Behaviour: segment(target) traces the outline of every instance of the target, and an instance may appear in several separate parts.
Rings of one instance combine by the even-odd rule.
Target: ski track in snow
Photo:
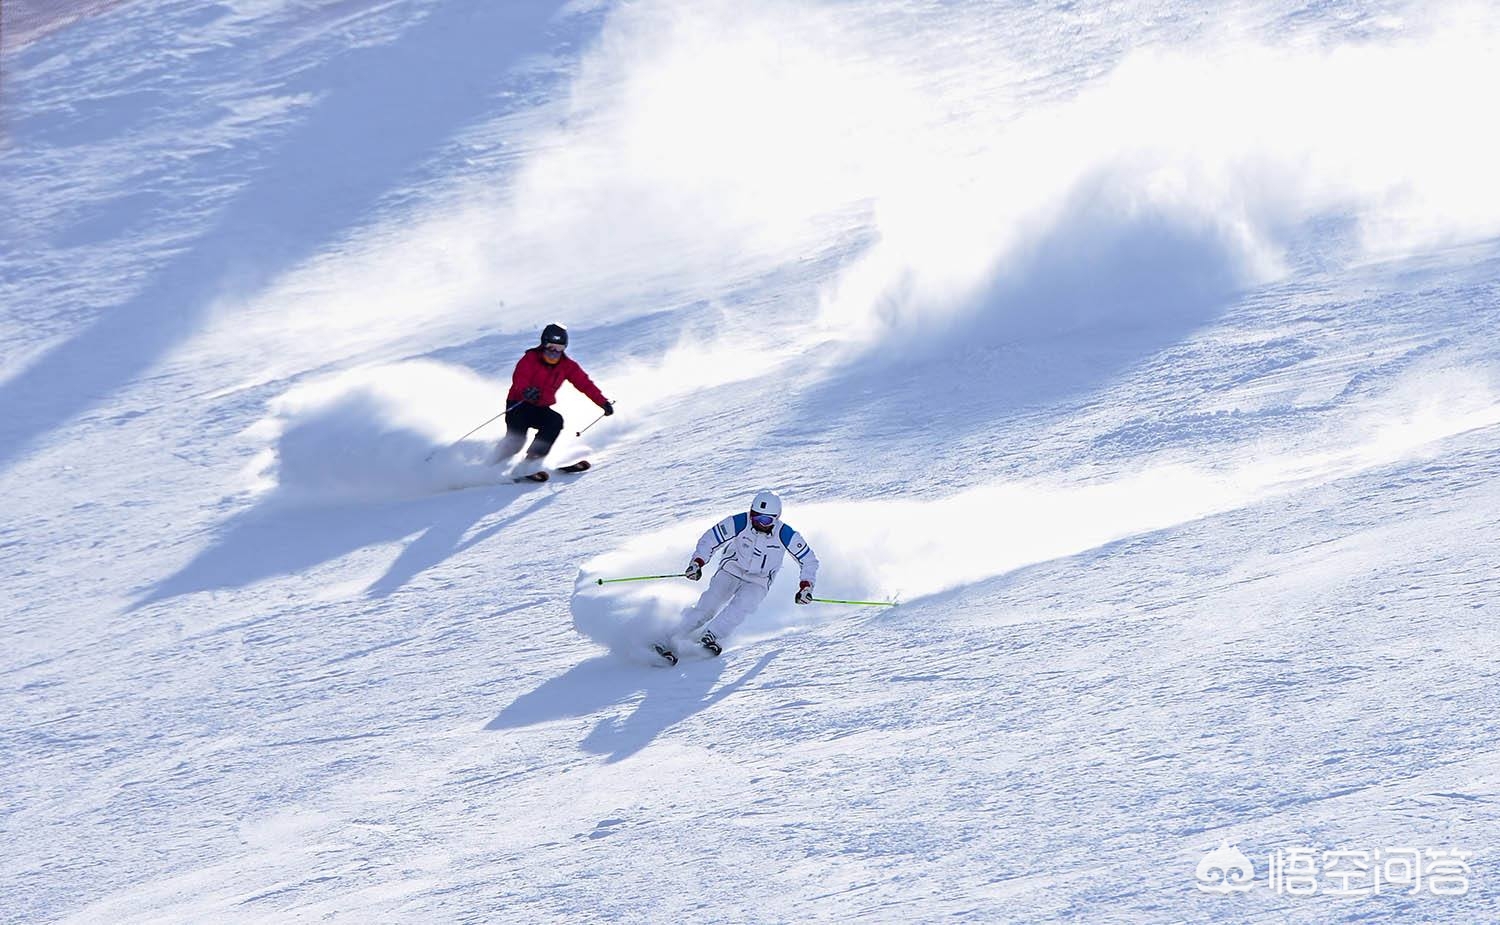
[[[0,688],[12,720],[0,729],[0,904],[6,921],[780,921],[1495,921],[1500,547],[1499,223],[1481,140],[1449,158],[1424,119],[1465,108],[1472,65],[1500,32],[1490,14],[1384,4],[1243,5],[1224,26],[1181,4],[763,6],[748,20],[729,4],[143,3],[119,5],[6,47],[0,342],[0,590],[7,622]],[[597,588],[596,575],[680,570],[699,532],[771,485],[825,562],[820,595],[903,595],[899,609],[794,607],[786,575],[723,656],[652,669],[606,651],[584,633],[626,602],[667,619],[702,587],[673,582]],[[496,427],[444,449],[496,408],[515,357],[554,315],[621,414],[558,449],[600,462],[592,473],[537,486],[499,485],[483,458]],[[1267,852],[1298,846],[1463,848],[1475,853],[1467,896],[1288,897],[1265,884]],[[1444,96],[1379,98],[1409,137],[1343,164],[1368,139],[1335,119],[1344,77],[1421,63]],[[1194,867],[1225,842],[1253,856],[1260,882],[1243,896],[1200,893]],[[1226,97],[1249,127],[1220,149],[1190,131]],[[1209,109],[1157,81],[1185,73],[1202,77]],[[571,432],[595,416],[575,395],[561,402]],[[1194,42],[1223,51],[1205,77]]]

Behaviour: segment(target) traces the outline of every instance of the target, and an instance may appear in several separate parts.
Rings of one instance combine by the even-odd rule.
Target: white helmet
[[[780,517],[782,508],[779,496],[768,490],[762,490],[756,494],[752,501],[749,512],[752,519],[770,517],[773,522]],[[772,524],[765,524],[764,529],[769,530]]]

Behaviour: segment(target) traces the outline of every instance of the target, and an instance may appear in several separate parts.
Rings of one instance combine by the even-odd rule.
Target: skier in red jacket
[[[524,462],[529,477],[545,476],[540,463],[551,449],[564,425],[563,417],[551,407],[555,403],[558,390],[564,381],[569,382],[602,409],[606,416],[613,414],[613,406],[575,360],[566,355],[569,334],[564,326],[553,323],[544,327],[538,346],[525,351],[516,365],[507,399],[508,410],[505,416],[507,433],[496,448],[495,462],[499,463],[515,455],[525,442],[528,430],[535,429],[537,433],[527,450]],[[577,471],[588,467],[585,461],[566,468]]]

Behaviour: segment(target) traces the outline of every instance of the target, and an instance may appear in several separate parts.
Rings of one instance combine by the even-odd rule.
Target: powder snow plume
[[[261,462],[270,464],[279,497],[290,500],[327,502],[388,499],[496,481],[503,474],[486,465],[486,454],[504,428],[499,420],[455,447],[448,447],[463,431],[504,410],[505,388],[468,370],[430,361],[411,361],[397,364],[360,368],[299,385],[272,402],[270,417],[255,427],[256,433],[271,439],[273,452]]]

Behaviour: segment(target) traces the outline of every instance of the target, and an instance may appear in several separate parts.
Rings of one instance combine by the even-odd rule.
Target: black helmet
[[[564,347],[568,346],[568,331],[562,324],[553,323],[545,326],[541,333],[540,344],[544,346],[550,344],[556,344]]]

